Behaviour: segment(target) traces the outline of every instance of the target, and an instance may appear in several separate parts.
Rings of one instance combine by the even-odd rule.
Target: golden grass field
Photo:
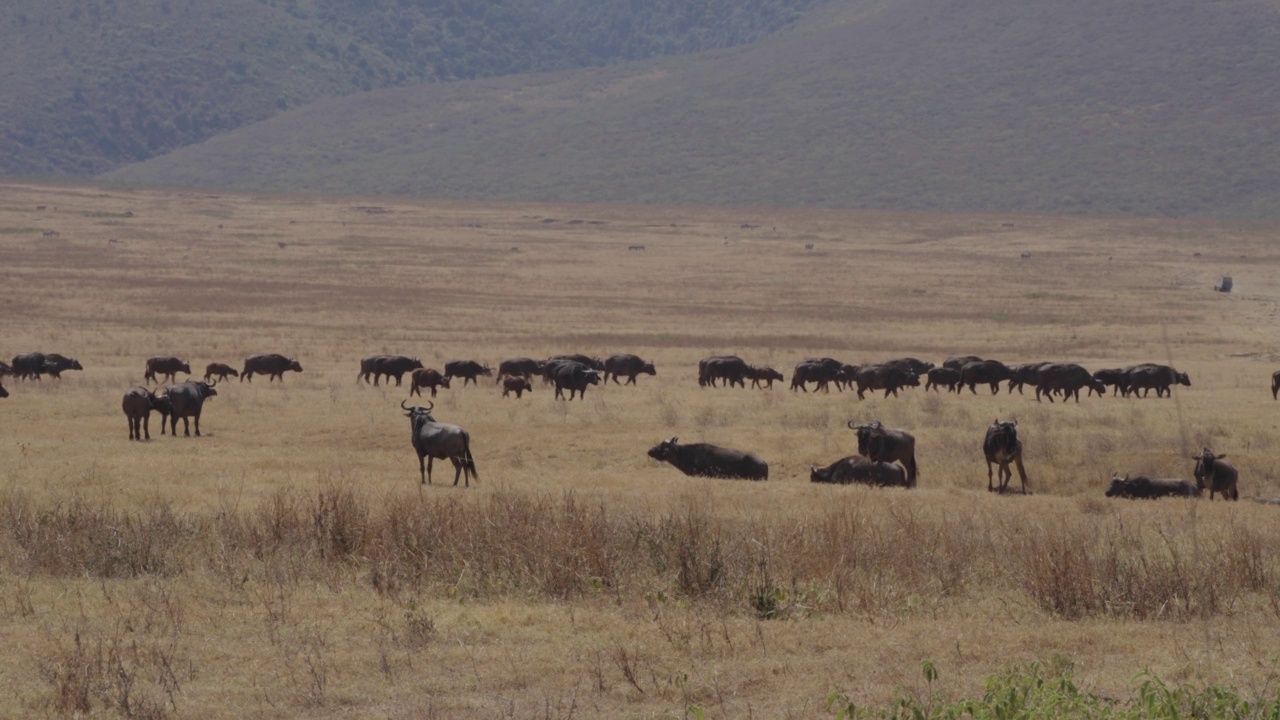
[[[1280,496],[1279,404],[1267,398],[1277,355],[1280,256],[1275,225],[1232,222],[678,207],[572,206],[282,197],[9,184],[0,187],[1,358],[36,349],[78,357],[86,370],[39,382],[4,380],[12,395],[0,401],[0,558],[0,716],[511,718],[819,717],[836,690],[865,706],[924,691],[919,662],[934,659],[947,697],[971,696],[1008,663],[1067,657],[1084,687],[1108,697],[1129,698],[1143,669],[1174,683],[1233,685],[1244,695],[1273,695],[1280,684],[1280,508],[1246,502],[1108,500],[1102,493],[1113,470],[1191,478],[1190,454],[1209,444],[1239,467],[1242,496]],[[1025,396],[904,392],[897,398],[697,387],[697,360],[726,352],[784,371],[809,355],[867,363],[907,354],[934,361],[965,353],[1015,362],[1063,359],[1095,368],[1169,362],[1192,376],[1172,399],[1090,398],[1052,406]],[[469,429],[481,481],[456,489],[446,462],[422,488],[400,403],[408,389],[356,384],[359,358],[380,352],[410,354],[439,369],[448,359],[636,352],[658,366],[635,387],[591,387],[584,401],[557,402],[541,383],[522,400],[503,399],[491,380],[440,391],[435,417]],[[221,384],[202,415],[203,438],[161,437],[130,443],[119,401],[152,355],[181,355],[195,368],[267,351],[298,357],[304,373]],[[913,491],[811,485],[808,469],[854,452],[850,417],[908,429],[917,436],[921,484]],[[644,453],[670,435],[755,451],[771,464],[766,483],[688,478]],[[980,441],[992,418],[1017,418],[1034,496],[989,496]],[[1219,275],[1234,276],[1236,293],[1211,292]]]

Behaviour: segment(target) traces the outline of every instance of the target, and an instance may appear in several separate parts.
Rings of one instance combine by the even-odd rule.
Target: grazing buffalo
[[[1222,460],[1225,454],[1215,454],[1211,449],[1204,447],[1201,454],[1192,456],[1196,461],[1194,472],[1197,486],[1202,490],[1208,487],[1210,500],[1212,500],[1215,492],[1221,493],[1224,499],[1238,500],[1239,496],[1237,485],[1238,481],[1238,471],[1230,464]]]
[[[463,378],[464,386],[469,382],[478,384],[476,377],[481,376],[492,376],[492,369],[488,366],[472,360],[456,360],[445,363],[444,375],[451,378],[458,377]]]
[[[915,487],[918,475],[918,468],[915,455],[915,438],[904,430],[885,428],[879,420],[863,425],[855,425],[852,419],[847,422],[847,428],[855,431],[858,441],[858,454],[874,462],[890,463],[897,461],[906,471],[906,487]]]
[[[420,388],[426,387],[430,388],[431,397],[436,397],[438,387],[450,388],[450,377],[441,374],[438,370],[430,368],[415,369],[411,375],[410,396],[416,395],[421,396]]]
[[[975,385],[980,384],[985,384],[990,386],[993,395],[999,392],[999,383],[1008,380],[1010,376],[1010,369],[1001,362],[994,360],[982,360],[964,364],[961,369],[961,381],[962,385],[968,386],[972,393],[976,394]]]
[[[686,475],[695,476],[768,480],[768,465],[759,457],[753,453],[730,449],[704,443],[678,445],[676,436],[659,443],[648,451],[648,455],[657,461],[670,463]]]
[[[1188,373],[1176,371],[1173,367],[1155,364],[1143,364],[1125,369],[1128,391],[1136,396],[1138,391],[1142,390],[1144,398],[1149,394],[1150,389],[1157,389],[1157,397],[1171,396],[1171,386],[1175,384],[1191,386]]]
[[[920,360],[915,358],[908,357],[906,358],[899,358],[886,361],[880,364],[881,366],[892,367],[897,367],[918,375],[923,375],[936,367],[934,363]]]
[[[1022,442],[1017,436],[1016,421],[1001,422],[997,418],[988,429],[984,438],[983,449],[988,467],[989,483],[988,490],[1004,493],[1012,476],[1009,464],[1014,463],[1019,473],[1023,495],[1027,493],[1027,478],[1022,460]],[[992,464],[998,465],[1000,482],[998,490],[993,486],[992,471]]]
[[[1100,380],[1096,380],[1088,370],[1078,364],[1070,363],[1050,363],[1041,366],[1037,372],[1036,391],[1036,398],[1038,402],[1043,395],[1053,402],[1052,392],[1062,392],[1064,401],[1074,396],[1076,403],[1079,403],[1079,390],[1086,387],[1090,388],[1101,396],[1105,393],[1105,386]]]
[[[167,398],[172,435],[176,438],[176,427],[179,417],[184,421],[184,436],[190,436],[190,418],[194,419],[195,435],[200,437],[200,420],[203,404],[206,399],[218,395],[214,387],[215,383],[207,383],[192,380],[179,384],[169,385],[164,394]]]
[[[395,355],[380,355],[362,359],[361,364],[361,375],[367,383],[369,375],[373,375],[373,383],[376,387],[384,374],[388,379],[395,377],[397,387],[402,385],[403,374],[425,367],[419,359]],[[366,361],[368,365],[368,370],[366,373]]]
[[[1039,370],[1044,366],[1052,364],[1048,362],[1034,362],[1021,364],[1010,367],[1010,375],[1007,388],[1010,395],[1015,389],[1022,395],[1024,385],[1030,385],[1034,388],[1038,387],[1039,377]]]
[[[578,392],[578,397],[585,398],[585,390],[590,385],[599,385],[601,376],[600,371],[577,362],[569,362],[558,366],[555,378],[555,399],[563,399],[563,390],[568,389],[569,393],[568,401],[574,400],[574,393]]]
[[[1273,400],[1277,398],[1278,394],[1280,394],[1280,370],[1273,372],[1272,377],[1271,390],[1272,388]]]
[[[19,379],[31,379],[40,380],[42,375],[45,371],[45,357],[44,353],[35,352],[16,355],[12,360],[11,373]]]
[[[956,356],[950,357],[943,362],[943,367],[953,369],[960,371],[965,365],[972,362],[981,362],[983,358],[973,355],[968,355],[964,356]]]
[[[765,388],[772,389],[774,380],[781,382],[785,380],[784,375],[772,367],[766,366],[760,367],[748,366],[748,371],[746,376],[752,380],[752,388]]]
[[[239,381],[251,380],[254,374],[260,374],[269,375],[269,382],[279,378],[283,382],[283,373],[288,371],[303,372],[302,366],[297,360],[278,354],[264,354],[247,357]]]
[[[611,377],[615,384],[619,384],[617,377],[622,376],[629,378],[625,384],[636,384],[636,375],[641,374],[656,375],[656,371],[653,363],[631,354],[619,354],[607,358],[603,363],[604,381],[608,382]]]
[[[1100,382],[1104,388],[1108,387],[1112,387],[1112,395],[1121,394],[1127,396],[1128,390],[1127,375],[1124,369],[1116,368],[1097,370],[1093,374],[1094,379]]]
[[[906,387],[916,387],[920,385],[918,375],[902,368],[890,366],[866,366],[859,369],[854,375],[859,399],[865,399],[865,390],[884,390],[886,399],[890,394],[897,396],[899,388]]]
[[[449,459],[455,467],[455,488],[460,478],[465,478],[465,486],[469,487],[470,478],[478,479],[478,474],[470,448],[469,434],[459,426],[436,422],[430,413],[435,405],[406,407],[403,400],[400,407],[407,411],[406,415],[411,421],[411,442],[419,458],[421,479],[421,484],[430,484],[433,459]]]
[[[1114,497],[1136,499],[1156,499],[1162,497],[1199,497],[1202,491],[1198,486],[1185,480],[1170,478],[1149,478],[1145,476],[1138,476],[1131,478],[1127,472],[1123,478],[1115,473],[1106,492],[1106,497]]]
[[[514,358],[501,361],[498,370],[499,381],[504,376],[530,379],[535,375],[541,374],[546,362],[528,358]]]
[[[208,383],[215,375],[219,381],[225,381],[228,376],[238,377],[238,371],[231,366],[221,363],[209,363],[206,368],[203,380]]]
[[[150,440],[149,429],[149,418],[153,410],[159,410],[162,414],[161,426],[162,434],[169,415],[170,402],[166,396],[163,404],[151,390],[145,387],[135,387],[125,393],[122,400],[122,409],[127,419],[129,426],[129,440]]]
[[[513,392],[519,400],[522,396],[522,393],[526,391],[532,391],[532,385],[527,378],[518,376],[503,376],[501,380],[503,388],[502,397],[506,397]]]
[[[162,375],[166,376],[166,382],[173,383],[177,372],[191,374],[189,363],[176,357],[151,357],[146,360],[144,375],[144,382],[159,383],[158,376]]]
[[[810,481],[816,483],[849,484],[854,483],[881,486],[910,487],[905,470],[897,464],[871,461],[856,455],[843,458],[825,468],[811,467]]]
[[[699,363],[699,385],[716,387],[716,380],[724,380],[726,388],[736,384],[745,388],[745,378],[750,366],[738,356],[718,356],[703,359]]]
[[[78,360],[55,353],[46,353],[43,371],[56,379],[60,379],[60,376],[63,371],[70,370],[82,371],[83,367]]]
[[[949,392],[958,392],[961,386],[960,382],[961,378],[960,371],[953,368],[942,367],[932,369],[927,372],[925,390],[946,386]]]

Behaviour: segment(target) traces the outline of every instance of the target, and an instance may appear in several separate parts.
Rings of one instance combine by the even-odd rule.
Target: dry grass
[[[0,415],[0,630],[8,640],[0,675],[11,680],[0,715],[96,713],[132,717],[682,717],[694,705],[713,717],[814,717],[834,689],[862,704],[888,701],[897,687],[922,690],[919,660],[936,660],[944,694],[972,693],[1007,662],[1069,656],[1079,682],[1115,698],[1132,694],[1134,673],[1147,667],[1174,682],[1222,682],[1254,693],[1275,689],[1280,542],[1273,507],[1203,502],[1111,502],[1100,495],[1112,470],[1190,476],[1190,453],[1208,443],[1238,464],[1244,495],[1280,495],[1273,401],[1267,399],[1278,295],[1273,228],[1190,222],[646,207],[495,205],[223,196],[8,185],[0,195],[5,357],[35,348],[78,356],[87,370],[37,384],[8,381]],[[1031,396],[905,394],[899,398],[698,389],[696,359],[727,351],[783,369],[812,354],[855,361],[975,353],[1013,361],[1065,359],[1100,367],[1169,359],[1193,379],[1173,400],[1084,399],[1079,405],[1037,404]],[[354,384],[359,357],[385,351],[418,355],[435,368],[450,359],[632,351],[655,361],[659,374],[632,388],[592,388],[584,402],[556,403],[540,384],[525,400],[503,399],[492,383],[440,391],[436,416],[469,428],[482,482],[467,492],[441,481],[421,489],[399,402],[407,390]],[[198,365],[276,351],[298,356],[306,370],[279,383],[227,383],[205,409],[202,437],[130,442],[118,401],[152,354],[180,354]],[[850,416],[910,428],[918,437],[921,487],[911,492],[811,486],[807,468],[851,453]],[[647,459],[643,451],[669,435],[751,449],[771,463],[767,484],[690,479]],[[994,416],[1019,419],[1035,497],[989,497],[979,443]],[[1220,274],[1234,275],[1236,295],[1208,292]]]

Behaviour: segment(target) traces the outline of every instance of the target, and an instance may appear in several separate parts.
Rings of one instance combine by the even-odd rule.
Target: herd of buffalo
[[[1101,396],[1145,397],[1154,389],[1158,397],[1168,396],[1173,385],[1191,385],[1188,375],[1167,365],[1145,364],[1090,372],[1079,364],[1046,362],[1011,365],[975,356],[949,357],[940,367],[914,358],[900,358],[873,365],[850,365],[831,358],[806,358],[793,367],[791,391],[855,390],[860,400],[866,391],[883,390],[886,398],[925,379],[925,390],[976,391],[978,385],[988,386],[994,395],[1004,382],[1009,393],[1033,387],[1036,399],[1072,398],[1078,403],[1080,389]],[[408,373],[411,397],[428,388],[432,397],[456,379],[478,385],[478,377],[493,377],[505,397],[531,391],[534,377],[554,386],[556,399],[584,398],[587,387],[611,380],[616,384],[636,384],[637,375],[657,375],[653,364],[635,355],[622,354],[603,359],[582,355],[561,355],[542,360],[515,358],[502,361],[496,370],[473,360],[450,361],[440,370],[425,367],[419,359],[394,354],[362,358],[357,379],[375,385],[394,378],[398,387]],[[218,394],[214,386],[230,377],[251,381],[255,374],[281,380],[286,372],[303,372],[299,361],[276,353],[246,357],[241,371],[222,363],[207,364],[203,381],[174,382],[178,373],[192,374],[189,363],[176,357],[151,357],[145,363],[144,382],[159,384],[162,377],[170,384],[157,393],[145,386],[130,388],[123,397],[122,408],[129,423],[129,440],[150,440],[149,417],[156,411],[175,437],[179,418],[188,437],[192,420],[198,437],[204,401]],[[811,482],[915,487],[918,475],[914,437],[904,430],[884,427],[879,421],[857,425],[852,419],[847,426],[856,433],[858,452],[823,468],[811,468]],[[1238,500],[1238,471],[1207,447],[1194,458],[1194,483],[1178,479],[1114,476],[1105,494],[1111,498],[1199,497],[1204,490]],[[412,445],[419,458],[421,483],[430,484],[433,459],[450,460],[455,468],[454,485],[478,477],[467,431],[458,426],[436,421],[431,412],[434,407],[410,406],[400,403],[410,421]],[[768,464],[753,453],[703,443],[680,444],[675,436],[648,450],[650,458],[669,463],[687,475],[760,480],[768,479]],[[1014,466],[1018,472],[1022,494],[1028,491],[1016,421],[997,420],[988,427],[983,442],[990,492],[1008,492]],[[783,374],[771,367],[750,365],[737,356],[714,356],[698,362],[699,387],[742,387],[773,388],[773,381],[785,382]],[[78,360],[58,354],[34,352],[14,356],[11,366],[0,361],[0,375],[39,381],[44,374],[59,379],[63,371],[84,369]],[[1272,374],[1272,398],[1280,397],[1280,373]],[[10,395],[0,384],[0,398]]]

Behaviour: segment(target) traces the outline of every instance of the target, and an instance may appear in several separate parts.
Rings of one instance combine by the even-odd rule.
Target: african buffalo
[[[498,382],[503,376],[531,378],[541,373],[545,365],[545,362],[529,358],[514,358],[501,361],[498,370]]]
[[[218,394],[214,387],[216,383],[208,383],[190,380],[180,384],[168,385],[164,394],[167,398],[170,409],[169,419],[171,426],[171,435],[176,436],[176,425],[179,418],[183,419],[184,429],[184,436],[190,436],[190,418],[194,418],[195,436],[200,437],[200,420],[203,404],[205,400]]]
[[[411,374],[410,396],[416,395],[421,396],[420,388],[427,387],[431,389],[431,398],[436,396],[438,387],[450,388],[450,381],[449,377],[432,368],[415,369]]]
[[[1138,499],[1154,499],[1162,497],[1200,497],[1202,490],[1193,483],[1184,480],[1171,478],[1149,478],[1145,476],[1138,476],[1131,478],[1127,472],[1123,478],[1116,474],[1112,478],[1105,495],[1111,497]]]
[[[659,443],[648,451],[648,455],[657,461],[670,463],[686,475],[757,480],[768,480],[768,465],[759,457],[753,453],[730,449],[704,443],[678,445],[676,436]]]
[[[885,428],[880,421],[876,420],[869,424],[855,425],[855,420],[850,420],[846,423],[848,428],[855,431],[858,442],[858,454],[874,462],[898,462],[906,471],[906,487],[916,487],[918,470],[915,453],[915,437],[900,429]]]
[[[203,380],[208,383],[214,376],[217,376],[219,381],[225,381],[229,375],[235,377],[239,375],[238,371],[231,366],[221,363],[209,363],[206,368]]]
[[[12,361],[11,372],[16,378],[41,380],[41,375],[45,372],[45,354],[37,352],[16,355]]]
[[[890,394],[898,396],[898,389],[905,387],[919,387],[919,376],[903,368],[891,366],[866,366],[859,369],[853,378],[857,385],[857,393],[860,400],[865,398],[865,390],[884,390],[886,399]]]
[[[973,362],[981,362],[983,358],[973,355],[968,355],[964,356],[955,356],[947,358],[944,362],[942,367],[953,369],[960,371],[964,365]]]
[[[394,376],[397,386],[401,386],[404,374],[424,367],[422,362],[417,358],[394,355],[375,356],[371,365],[372,374],[374,379],[373,383],[376,387],[384,374],[389,380]]]
[[[260,374],[269,375],[269,382],[279,378],[283,383],[283,373],[288,371],[303,372],[302,366],[297,360],[278,354],[264,354],[247,357],[239,381],[251,380],[254,374]]]
[[[915,358],[908,357],[893,359],[879,364],[882,366],[893,367],[897,367],[918,375],[924,375],[928,371],[936,367],[934,363],[920,360]]]
[[[580,398],[585,398],[585,390],[590,385],[598,385],[600,381],[600,371],[577,362],[569,362],[558,366],[555,378],[555,399],[563,399],[563,389],[569,389],[569,401],[573,400],[575,391]]]
[[[1224,499],[1238,500],[1238,471],[1231,464],[1221,460],[1226,454],[1215,454],[1211,449],[1204,447],[1201,454],[1192,456],[1196,461],[1194,472],[1197,486],[1202,490],[1208,487],[1210,500],[1212,500],[1215,492],[1221,493]]]
[[[836,383],[839,390],[844,388],[841,384],[843,376],[841,371],[846,367],[843,363],[835,359],[827,357],[820,358],[807,358],[801,361],[794,367],[791,386],[792,391],[798,389],[807,392],[807,383],[811,382],[816,383],[815,391],[819,390],[829,392],[830,383]]]
[[[716,380],[724,380],[726,388],[736,384],[745,388],[745,379],[749,366],[744,360],[736,356],[719,356],[702,359],[699,363],[699,385],[716,387]]]
[[[521,399],[523,391],[532,391],[532,386],[530,382],[527,378],[518,376],[505,376],[501,378],[503,388],[502,397],[506,397],[511,393],[515,393],[517,399]]]
[[[368,384],[375,371],[375,364],[378,360],[389,357],[388,355],[376,355],[362,358],[360,362],[360,370],[357,376],[357,384],[362,378]]]
[[[1277,397],[1280,393],[1280,369],[1272,373],[1272,379],[1271,388],[1273,396],[1273,400],[1278,398]]]
[[[653,363],[631,354],[620,354],[609,357],[603,362],[604,376],[604,381],[608,382],[611,377],[615,384],[619,384],[617,377],[622,376],[628,377],[626,384],[636,384],[636,375],[641,374],[656,375],[656,371]]]
[[[1086,387],[1091,388],[1101,396],[1105,393],[1105,385],[1082,366],[1072,363],[1050,363],[1041,366],[1037,372],[1036,389],[1036,398],[1038,402],[1043,395],[1053,402],[1052,392],[1062,392],[1064,401],[1074,396],[1076,403],[1079,403],[1079,389]]]
[[[1112,397],[1119,393],[1127,396],[1128,390],[1127,375],[1124,369],[1114,368],[1096,370],[1093,374],[1094,379],[1102,383],[1102,387],[1112,387]]]
[[[444,367],[444,376],[452,378],[457,377],[463,378],[464,386],[469,382],[478,384],[476,377],[481,376],[492,376],[492,369],[488,366],[472,360],[454,360],[446,363]]]
[[[56,379],[60,379],[61,372],[68,370],[82,371],[83,367],[78,360],[55,353],[46,353],[43,371]]]
[[[411,421],[411,442],[419,458],[422,484],[430,484],[433,459],[449,459],[455,467],[455,488],[461,476],[465,480],[465,486],[469,487],[470,478],[478,479],[478,473],[470,448],[469,434],[459,426],[436,422],[430,413],[435,405],[406,407],[403,400],[400,407],[407,411],[406,415]]]
[[[960,383],[961,377],[958,369],[944,367],[931,369],[927,373],[927,378],[925,386],[925,390],[946,386],[949,392],[958,392],[961,386]]]
[[[811,467],[810,481],[816,483],[849,484],[853,483],[880,486],[910,487],[905,470],[897,464],[871,461],[856,455],[843,458],[825,468]]]
[[[997,418],[987,430],[983,444],[984,453],[988,467],[989,483],[988,490],[1004,493],[1012,476],[1009,463],[1015,464],[1020,477],[1023,495],[1027,493],[1027,478],[1022,460],[1022,442],[1017,436],[1016,421],[1001,422]],[[998,490],[993,487],[992,464],[998,465],[1001,481]]]
[[[144,382],[159,384],[158,375],[166,375],[166,381],[170,383],[174,382],[176,373],[180,372],[190,374],[191,370],[188,363],[176,357],[151,357],[146,360],[144,375]]]
[[[1136,396],[1138,390],[1143,390],[1143,398],[1148,395],[1150,389],[1157,389],[1157,397],[1171,396],[1171,386],[1175,384],[1191,386],[1188,373],[1178,371],[1170,366],[1154,364],[1143,364],[1125,369],[1128,391]]]
[[[752,379],[752,388],[759,388],[763,389],[767,385],[768,389],[772,389],[774,380],[781,382],[785,380],[784,375],[772,367],[766,366],[760,367],[748,366],[746,377]]]
[[[122,409],[127,419],[129,426],[129,440],[150,440],[149,429],[149,418],[153,410],[161,410],[162,414],[161,426],[162,434],[169,415],[169,406],[167,396],[166,401],[162,406],[155,394],[146,387],[135,387],[125,393],[122,400]]]
[[[9,397],[9,392],[4,388],[2,384],[0,384],[0,398],[4,398]]]
[[[588,368],[603,372],[605,368],[602,360],[596,357],[589,356],[582,354],[571,354],[567,355],[561,355],[553,356],[547,360],[548,363],[559,361],[570,361],[579,363],[587,366]]]
[[[969,387],[971,393],[976,394],[975,385],[980,384],[985,384],[990,386],[993,395],[999,392],[999,383],[1008,380],[1010,376],[1010,369],[1001,362],[994,360],[982,360],[964,364],[961,369],[961,384]]]
[[[1010,375],[1007,386],[1008,392],[1012,393],[1015,389],[1022,395],[1024,385],[1030,385],[1034,388],[1038,386],[1038,374],[1041,367],[1052,364],[1048,362],[1034,362],[1010,366]]]

